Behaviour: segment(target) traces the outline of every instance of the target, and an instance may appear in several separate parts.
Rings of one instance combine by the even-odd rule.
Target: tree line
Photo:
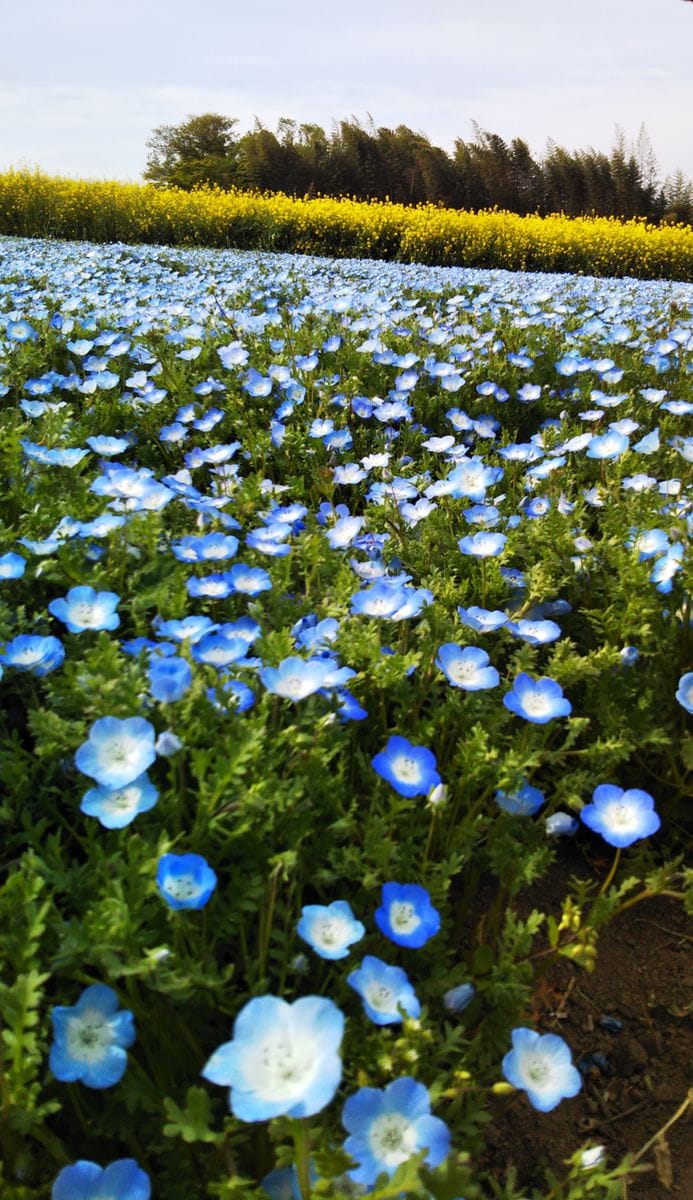
[[[274,132],[257,120],[253,129],[239,135],[238,120],[214,113],[194,115],[179,124],[157,126],[147,143],[148,155],[144,178],[155,184],[189,189],[206,184],[264,192],[280,191],[293,196],[347,196],[362,200],[388,200],[405,204],[431,203],[474,211],[496,207],[518,213],[643,217],[655,222],[676,221],[693,222],[693,184],[679,171],[663,180],[644,124],[633,142],[618,127],[610,153],[592,149],[568,150],[549,139],[543,154],[535,156],[523,138],[507,140],[474,124],[473,140],[456,139],[452,154],[431,143],[428,137],[401,124],[392,130],[352,118],[335,122],[329,134],[319,125],[281,118]]]

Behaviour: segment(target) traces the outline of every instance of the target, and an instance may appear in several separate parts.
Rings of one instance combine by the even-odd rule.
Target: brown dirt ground
[[[485,1134],[488,1151],[487,1169],[501,1180],[510,1164],[518,1169],[518,1183],[541,1185],[546,1165],[563,1175],[565,1159],[586,1142],[605,1145],[608,1164],[616,1165],[627,1152],[638,1152],[678,1109],[691,1085],[691,986],[693,982],[691,925],[681,904],[674,899],[658,897],[637,905],[614,919],[600,934],[596,968],[590,975],[564,958],[554,964],[541,982],[536,998],[533,1027],[543,1032],[558,1032],[572,1047],[574,1061],[596,1052],[605,1056],[607,1065],[589,1071],[580,1094],[545,1115],[535,1111],[521,1092],[495,1104],[495,1116]],[[656,1169],[653,1149],[641,1161],[652,1166],[647,1173],[634,1175],[627,1181],[627,1200],[690,1200],[693,1196],[693,1141],[690,1118],[677,1121],[666,1134],[672,1178],[668,1187],[666,1163]],[[574,860],[576,850],[566,848],[542,893],[532,898],[545,911],[558,911],[565,886],[567,860]],[[617,1034],[598,1025],[604,1014],[621,1019],[624,1028]]]

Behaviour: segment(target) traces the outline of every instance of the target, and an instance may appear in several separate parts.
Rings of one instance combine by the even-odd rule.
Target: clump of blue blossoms
[[[101,1089],[111,1087],[120,1081],[127,1067],[127,1050],[135,1041],[133,1012],[119,1009],[118,997],[111,987],[101,984],[96,984],[85,989],[76,1005],[69,1007],[55,1007],[51,1014],[54,1031],[54,1039],[50,1052],[50,1067],[57,1079],[63,1082],[80,1081],[90,1088]]]

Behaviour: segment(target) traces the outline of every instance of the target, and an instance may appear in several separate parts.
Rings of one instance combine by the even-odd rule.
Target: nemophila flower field
[[[691,765],[690,555],[693,382],[693,287],[683,284],[455,270],[244,253],[8,240],[0,242],[0,350],[2,769],[0,1175],[3,1200],[124,1200],[262,1197],[618,1197],[632,1164],[613,1161],[579,1131],[559,1152],[563,1172],[517,1185],[501,1178],[485,1145],[485,1126],[499,1105],[534,1114],[537,1130],[557,1106],[578,1103],[584,1068],[542,1004],[541,978],[553,960],[565,959],[587,993],[605,922],[658,894],[684,900],[683,833]],[[528,907],[525,896],[565,863],[572,854],[560,906]]]

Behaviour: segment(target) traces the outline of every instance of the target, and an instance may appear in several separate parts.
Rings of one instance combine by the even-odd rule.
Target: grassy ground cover
[[[0,911],[0,1189],[4,1200],[124,1200],[309,1196],[435,1197],[439,1200],[617,1200],[666,1169],[659,1128],[686,1115],[684,1086],[618,1144],[573,1117],[629,1065],[608,1049],[622,1026],[631,1045],[638,977],[609,1012],[599,967],[603,932],[616,964],[623,922],[648,911],[680,928],[689,877],[682,858],[691,769],[690,534],[693,290],[688,284],[420,267],[359,261],[8,238],[0,242],[0,646],[2,804]],[[562,1020],[556,988],[592,995],[602,1043]],[[675,969],[660,1001],[655,963],[642,1011],[679,1004]],[[513,1127],[536,1153],[518,1154],[519,1176],[500,1151]],[[558,1139],[547,1163],[546,1128]]]

